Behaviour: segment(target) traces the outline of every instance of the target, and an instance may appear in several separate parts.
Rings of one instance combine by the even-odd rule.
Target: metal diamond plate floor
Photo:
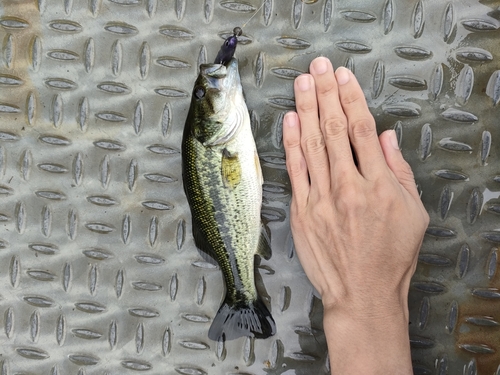
[[[500,2],[496,0],[433,1],[429,0],[262,0],[231,1],[227,0],[2,0],[0,8],[0,302],[0,374],[133,374],[139,371],[152,374],[327,374],[329,370],[320,307],[294,253],[288,222],[290,187],[285,168],[280,126],[284,112],[294,107],[292,79],[305,70],[314,57],[323,55],[354,70],[365,91],[380,131],[395,127],[405,156],[413,168],[431,219],[411,288],[411,340],[415,374],[500,374],[500,277],[497,269],[500,238],[500,170],[498,164],[500,81]],[[223,39],[237,26],[242,26],[257,11],[245,27],[237,55],[265,179],[263,216],[272,232],[273,257],[259,265],[261,291],[270,304],[277,324],[277,335],[267,340],[240,339],[223,344],[208,340],[207,332],[223,294],[221,272],[200,258],[192,241],[189,210],[182,190],[179,152],[182,132],[198,64],[213,59]]]

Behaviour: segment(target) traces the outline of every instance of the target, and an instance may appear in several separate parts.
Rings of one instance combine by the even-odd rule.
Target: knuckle
[[[329,139],[337,139],[347,134],[347,123],[346,119],[340,118],[330,118],[323,121],[323,125],[325,136]]]
[[[311,202],[314,202],[315,204],[312,209],[315,210],[318,217],[322,217],[327,211],[325,205],[321,203],[324,203],[332,201],[331,188],[332,187],[328,186],[320,190],[320,189],[314,190],[311,195]],[[332,218],[327,216],[322,218],[327,222]]]
[[[302,144],[304,151],[308,154],[317,154],[324,151],[325,147],[325,145],[323,137],[321,134],[316,134],[308,137],[303,140],[303,146]]]
[[[296,232],[302,232],[305,224],[303,219],[304,217],[302,208],[295,198],[292,198],[292,200],[290,208],[290,223],[293,231]]]
[[[400,168],[400,178],[406,182],[415,184],[415,181],[413,172],[409,164],[405,161],[403,161]]]
[[[428,213],[425,209],[423,209],[424,215],[424,227],[425,229],[423,230],[427,229],[427,228],[430,223],[430,217]]]
[[[361,103],[364,105],[366,99],[365,98],[362,92],[360,92],[351,90],[347,92],[342,92],[341,99],[343,105],[351,106],[356,104]]]
[[[303,162],[299,161],[291,161],[287,160],[286,162],[286,166],[288,171],[288,173],[291,177],[292,178],[299,176],[300,176],[306,172],[306,168]]]
[[[351,129],[352,127],[353,136],[357,138],[367,138],[371,137],[376,136],[376,131],[373,120],[369,118],[362,118],[354,121],[350,123]]]
[[[327,97],[331,95],[338,95],[337,92],[337,88],[333,83],[328,81],[323,84],[322,85],[320,81],[317,85],[317,90],[318,96]]]
[[[385,175],[383,180],[380,179],[380,178],[374,181],[373,186],[373,194],[376,198],[377,196],[377,201],[384,201],[391,200],[394,196],[393,190],[389,188],[392,186],[386,183]]]
[[[317,104],[314,100],[308,99],[304,99],[297,102],[297,110],[302,113],[315,113],[317,110]]]
[[[357,196],[357,186],[349,179],[340,179],[340,180],[336,182],[337,190],[336,194],[338,198],[343,198],[349,195],[349,194],[353,194],[353,196]]]
[[[336,206],[339,212],[345,214],[354,213],[365,208],[366,206],[366,199],[360,190],[360,189],[350,184],[345,183],[340,185],[337,192]]]
[[[295,137],[285,136],[283,136],[283,144],[286,150],[293,151],[294,151],[298,148],[300,148],[300,140],[299,136]]]
[[[396,182],[388,183],[388,179],[385,178],[375,181],[373,189],[373,197],[377,203],[378,206],[387,210],[391,209],[401,197],[396,186]]]

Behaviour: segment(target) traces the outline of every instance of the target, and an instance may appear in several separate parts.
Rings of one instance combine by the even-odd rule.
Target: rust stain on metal
[[[465,300],[465,302],[460,304],[457,328],[455,331],[456,345],[456,349],[460,357],[467,353],[467,357],[471,357],[475,358],[477,364],[478,374],[494,374],[500,366],[500,299],[482,298],[472,295]],[[500,277],[498,271],[490,281],[488,286],[492,291],[500,289]],[[471,318],[476,319],[475,324],[471,322]]]

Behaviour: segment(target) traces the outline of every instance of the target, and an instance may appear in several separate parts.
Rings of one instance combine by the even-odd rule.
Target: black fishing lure
[[[226,65],[232,58],[235,52],[238,41],[237,37],[242,35],[242,29],[239,27],[235,27],[233,30],[233,35],[227,38],[224,42],[220,49],[214,62],[214,64],[222,64]]]

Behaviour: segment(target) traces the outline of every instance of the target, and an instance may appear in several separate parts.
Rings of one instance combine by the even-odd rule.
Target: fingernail
[[[312,62],[314,70],[315,73],[321,75],[327,72],[328,68],[328,64],[327,59],[323,57],[318,57],[320,58],[317,58]]]
[[[336,77],[338,85],[344,85],[349,82],[350,78],[350,72],[347,68],[343,67],[339,67],[336,72]]]
[[[302,91],[306,91],[310,89],[310,77],[307,75],[302,75],[297,78],[297,84],[298,88]]]
[[[398,142],[396,133],[394,130],[390,130],[389,133],[390,140],[391,144],[395,150],[400,150]]]
[[[297,126],[297,117],[295,112],[290,112],[286,113],[284,118],[283,121],[284,125],[289,127],[293,127]]]

